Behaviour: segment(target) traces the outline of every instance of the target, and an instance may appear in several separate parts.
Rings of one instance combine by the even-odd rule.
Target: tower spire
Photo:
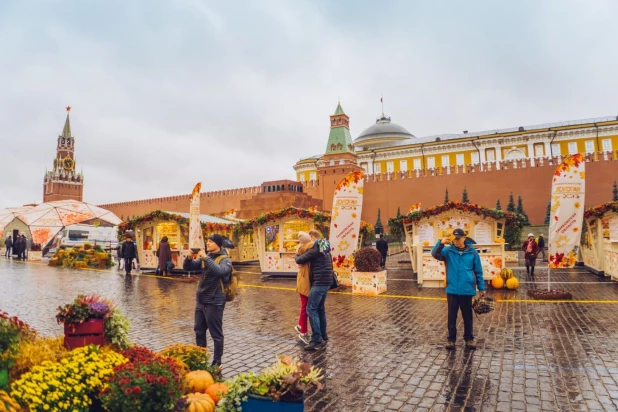
[[[72,107],[68,106],[66,108],[67,114],[61,137],[70,138],[71,136],[70,118],[69,115],[71,108]]]

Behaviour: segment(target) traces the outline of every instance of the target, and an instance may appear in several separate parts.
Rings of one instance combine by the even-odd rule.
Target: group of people
[[[312,230],[307,233],[298,232],[299,246],[295,260],[299,268],[297,279],[297,292],[300,296],[301,305],[299,322],[294,328],[300,340],[306,344],[305,350],[312,351],[323,348],[328,340],[325,303],[328,292],[335,282],[332,259],[330,252],[331,248],[329,242],[321,236],[320,231]],[[311,327],[312,334],[309,335],[308,330],[307,319]]]
[[[19,260],[26,260],[28,251],[31,246],[31,239],[26,237],[24,234],[20,235],[19,234],[15,237],[15,241],[10,234],[5,240],[5,245],[6,249],[5,253],[5,257],[9,258],[16,255]]]

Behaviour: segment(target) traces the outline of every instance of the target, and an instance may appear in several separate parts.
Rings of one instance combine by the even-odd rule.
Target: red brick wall
[[[412,204],[420,202],[423,209],[443,202],[446,187],[451,200],[461,200],[462,190],[466,188],[471,202],[488,207],[494,207],[499,197],[505,211],[511,190],[517,202],[517,196],[522,195],[525,210],[533,224],[543,224],[551,188],[551,179],[556,165],[548,165],[546,159],[542,166],[537,159],[537,167],[518,162],[516,169],[511,162],[501,162],[502,170],[480,171],[479,166],[472,168],[453,167],[450,174],[416,177],[415,172],[408,172],[406,176],[395,174],[384,174],[368,177],[365,183],[365,189],[362,219],[372,224],[376,221],[378,208],[381,209],[382,224],[386,225],[387,218],[396,216],[398,206],[404,215]],[[328,167],[320,170],[320,182],[304,182],[304,193],[285,192],[261,193],[258,187],[203,193],[201,199],[201,213],[220,214],[235,208],[241,218],[255,217],[262,212],[279,209],[287,206],[308,207],[315,205],[319,208],[331,209],[334,186],[352,169],[348,165]],[[613,180],[618,179],[618,160],[588,162],[586,166],[586,207],[594,206],[611,200]],[[157,209],[182,212],[189,212],[189,195],[103,205],[99,205],[123,217],[140,215]]]

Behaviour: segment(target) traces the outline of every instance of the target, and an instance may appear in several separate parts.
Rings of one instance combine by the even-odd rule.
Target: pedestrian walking
[[[523,243],[522,248],[524,252],[526,270],[528,275],[534,276],[534,272],[537,256],[539,252],[539,247],[535,240],[533,232],[528,234],[528,239]]]
[[[436,243],[432,250],[432,257],[444,262],[448,270],[448,275],[446,279],[447,306],[448,314],[448,335],[445,348],[451,350],[455,348],[457,332],[456,328],[458,312],[461,311],[464,324],[464,340],[466,349],[476,349],[476,344],[473,332],[473,322],[472,299],[476,294],[478,286],[481,297],[485,297],[485,286],[481,261],[478,252],[466,240],[465,232],[459,228],[453,231],[454,239],[451,244],[449,236]]]
[[[294,328],[298,335],[299,339],[306,344],[310,344],[310,336],[308,332],[308,326],[307,305],[311,287],[310,278],[310,274],[311,264],[309,263],[298,264],[297,285],[296,292],[299,293],[301,304],[299,319],[298,323]],[[297,252],[297,256],[304,254],[306,252],[313,247],[314,243],[308,233],[300,231],[298,235],[299,245]]]
[[[325,307],[325,302],[328,291],[333,284],[334,276],[332,260],[330,253],[331,248],[329,243],[326,239],[322,238],[320,232],[312,229],[309,233],[314,245],[306,252],[295,257],[296,264],[301,264],[310,263],[310,280],[311,286],[307,304],[307,313],[312,330],[312,334],[310,342],[305,348],[305,350],[315,350],[323,348],[328,339],[327,330],[327,323]]]
[[[381,267],[385,269],[385,264],[388,252],[388,242],[383,238],[383,234],[379,234],[379,238],[376,243],[376,248],[380,253],[382,257],[381,262]]]
[[[139,263],[137,248],[135,243],[130,236],[126,236],[125,240],[122,245],[120,253],[123,259],[124,263],[124,269],[126,275],[130,275],[133,268],[134,260]]]
[[[10,234],[5,240],[5,245],[6,249],[5,253],[5,257],[10,258],[11,256],[13,246],[13,242],[12,237]]]
[[[222,249],[223,237],[217,233],[208,237],[206,244],[207,253],[200,251],[199,258],[194,260],[191,254],[185,260],[183,267],[193,271],[202,270],[196,293],[196,304],[194,320],[194,331],[196,335],[196,344],[201,347],[207,347],[206,332],[209,331],[214,344],[214,349],[212,366],[221,366],[224,348],[223,319],[223,313],[225,308],[226,296],[223,287],[231,281],[232,265],[226,251]]]
[[[537,239],[537,243],[538,245],[539,251],[542,255],[542,260],[543,262],[547,262],[547,258],[545,248],[545,242],[544,238],[542,234],[540,234]]]
[[[164,276],[167,276],[169,273],[170,268],[171,270],[170,264],[172,261],[171,247],[170,247],[167,236],[164,236],[161,240],[159,247],[156,254],[158,258],[158,272]]]

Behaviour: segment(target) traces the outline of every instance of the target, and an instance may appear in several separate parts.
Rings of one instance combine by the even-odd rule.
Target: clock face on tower
[[[63,166],[65,170],[69,171],[73,169],[75,165],[73,159],[72,159],[68,157],[63,160]]]

